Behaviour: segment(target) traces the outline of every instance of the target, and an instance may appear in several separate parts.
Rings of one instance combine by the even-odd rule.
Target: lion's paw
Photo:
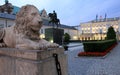
[[[39,47],[39,49],[44,50],[42,49],[46,50],[48,48],[58,48],[60,46],[58,44],[54,43],[49,43],[45,44],[41,44]]]
[[[55,48],[59,47],[59,45],[55,43],[49,43],[48,46],[48,48]]]
[[[48,47],[45,45],[40,45],[39,48],[41,50],[46,50]]]

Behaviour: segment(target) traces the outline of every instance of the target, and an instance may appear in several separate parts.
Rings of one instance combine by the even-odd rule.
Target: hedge
[[[113,45],[105,50],[105,52],[80,52],[79,51],[78,56],[104,56],[110,51],[118,44],[116,43],[113,44]]]
[[[104,52],[104,50],[105,50],[111,46],[115,43],[116,43],[116,40],[107,40],[103,41],[99,41],[89,42],[85,42],[83,43],[84,47],[84,52]]]

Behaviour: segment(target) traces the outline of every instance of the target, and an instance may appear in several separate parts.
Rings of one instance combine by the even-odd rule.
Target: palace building
[[[98,19],[83,23],[80,24],[80,40],[104,40],[106,38],[106,34],[109,27],[112,26],[113,27],[115,31],[117,36],[116,37],[119,41],[120,37],[120,32],[119,34],[120,30],[120,17],[113,17],[115,18],[110,18]]]

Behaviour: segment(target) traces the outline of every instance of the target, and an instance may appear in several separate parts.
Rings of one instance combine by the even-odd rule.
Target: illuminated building
[[[115,31],[117,36],[115,37],[118,39],[120,39],[120,33],[119,35],[120,29],[119,25],[120,27],[120,17],[115,17],[113,18],[107,18],[96,20],[91,21],[83,23],[80,24],[80,31],[81,35],[80,36],[80,40],[104,40],[106,38],[106,34],[109,27],[112,26],[113,27]]]

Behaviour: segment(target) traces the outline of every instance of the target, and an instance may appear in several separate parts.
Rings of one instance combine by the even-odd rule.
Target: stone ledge
[[[53,53],[57,53],[58,55],[58,60],[60,63],[62,75],[68,75],[68,71],[67,69],[68,65],[67,60],[67,56],[68,55],[64,54],[64,49],[62,48],[51,48],[47,50],[21,50],[13,48],[0,48],[0,75],[57,75],[56,64],[55,58],[53,57]]]
[[[0,54],[3,55],[7,56],[16,57],[27,59],[36,60],[41,60],[52,56],[53,53],[62,54],[64,54],[64,49],[62,48],[50,48],[47,50],[23,50],[12,48],[0,48]]]
[[[53,57],[49,57],[41,60],[35,60],[23,58],[11,56],[4,55],[0,54],[0,58],[5,57],[3,58],[7,58],[14,59],[20,61],[32,63],[42,63],[46,62],[50,60],[51,60],[55,59]],[[59,57],[61,57],[65,55],[66,54],[60,54]]]

